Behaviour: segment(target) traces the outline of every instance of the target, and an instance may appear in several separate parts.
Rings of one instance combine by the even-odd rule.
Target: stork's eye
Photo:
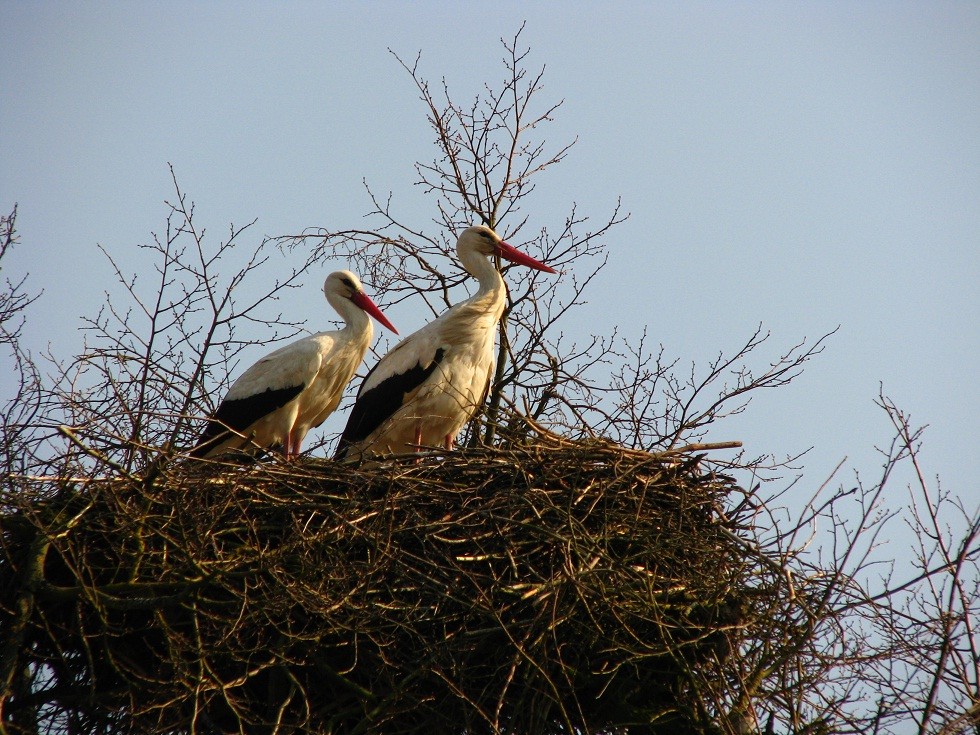
[[[357,290],[352,280],[346,277],[341,278],[342,283],[349,288],[356,291]]]

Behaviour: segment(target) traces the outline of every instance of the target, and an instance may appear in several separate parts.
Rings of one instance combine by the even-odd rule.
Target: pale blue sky
[[[644,326],[672,357],[701,364],[744,341],[760,321],[773,334],[769,356],[803,338],[842,328],[795,385],[759,396],[746,415],[716,428],[713,440],[742,439],[751,453],[791,454],[815,445],[807,463],[805,495],[847,454],[853,467],[874,474],[874,444],[888,441],[889,425],[873,404],[879,385],[919,423],[928,423],[924,467],[953,491],[972,498],[980,393],[975,386],[980,336],[980,4],[974,3],[442,3],[91,3],[19,2],[3,4],[0,45],[0,210],[18,202],[21,245],[3,268],[8,278],[30,271],[30,284],[47,292],[30,313],[28,345],[67,357],[81,345],[77,315],[92,313],[113,281],[96,243],[136,268],[137,245],[162,228],[171,189],[168,161],[214,235],[258,217],[255,238],[319,226],[338,229],[360,225],[369,205],[360,180],[389,192],[406,219],[426,223],[430,205],[412,185],[414,160],[431,158],[434,150],[415,88],[386,49],[410,58],[422,51],[421,71],[434,81],[444,76],[460,98],[468,99],[501,76],[499,37],[511,37],[525,19],[530,68],[546,65],[544,101],[566,100],[548,134],[555,143],[580,137],[567,160],[540,181],[530,213],[532,228],[559,228],[571,204],[601,220],[620,197],[632,217],[610,236],[611,259],[575,329],[638,335]],[[325,272],[312,274],[301,300],[312,330],[331,319],[319,289]],[[391,315],[404,335],[421,325],[407,307]]]

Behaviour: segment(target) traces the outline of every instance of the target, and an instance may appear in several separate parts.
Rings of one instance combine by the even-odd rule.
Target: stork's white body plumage
[[[496,253],[514,262],[548,272],[552,269],[504,243],[489,227],[470,227],[459,236],[457,254],[464,269],[479,281],[477,292],[403,340],[381,359],[364,380],[340,442],[336,458],[354,460],[383,455],[415,452],[421,446],[442,446],[451,450],[456,435],[484,402],[493,368],[495,333],[506,303],[506,287],[500,274],[488,257]]]
[[[363,359],[373,336],[371,315],[388,328],[395,329],[365,294],[357,276],[349,271],[339,271],[329,275],[324,284],[324,295],[346,324],[343,329],[314,334],[282,347],[259,360],[236,380],[212,417],[191,454],[200,457],[212,457],[229,450],[256,446],[262,448],[282,447],[287,457],[298,455],[303,440],[310,429],[317,427],[336,409],[345,388]]]

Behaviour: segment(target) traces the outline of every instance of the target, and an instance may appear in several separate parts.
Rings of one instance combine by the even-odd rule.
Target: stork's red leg
[[[417,453],[421,452],[422,434],[422,427],[420,422],[416,427],[414,445],[415,443],[415,452]],[[418,464],[421,462],[421,458],[417,458],[414,463]]]

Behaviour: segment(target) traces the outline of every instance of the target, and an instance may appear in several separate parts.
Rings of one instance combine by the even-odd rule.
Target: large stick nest
[[[32,731],[44,720],[75,730],[243,732],[392,733],[591,733],[626,726],[630,733],[710,732],[715,715],[703,696],[705,682],[724,679],[725,664],[745,609],[745,554],[719,520],[734,481],[707,470],[693,453],[644,454],[599,443],[545,442],[513,449],[466,449],[441,457],[360,469],[320,459],[240,465],[183,462],[149,480],[64,480],[59,494],[1,515],[0,590],[7,727]]]

